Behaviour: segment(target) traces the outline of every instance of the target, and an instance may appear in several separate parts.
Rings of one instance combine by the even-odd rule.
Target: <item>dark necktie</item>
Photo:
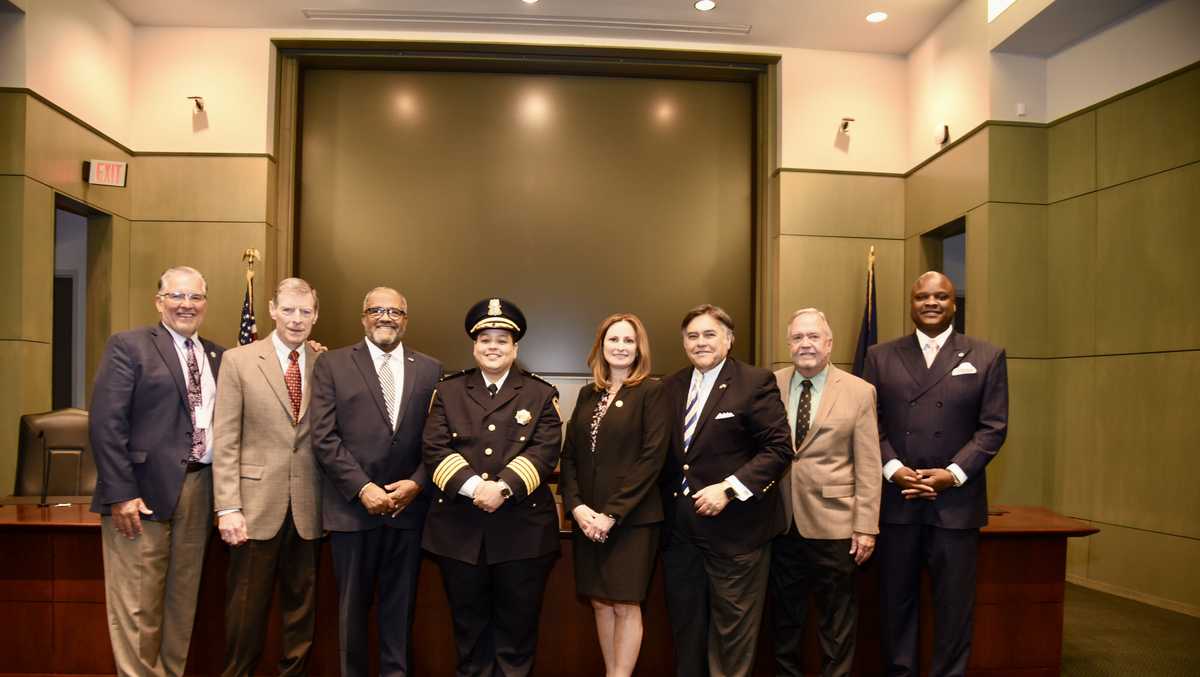
[[[205,429],[196,426],[196,412],[202,405],[202,395],[200,371],[193,347],[193,341],[189,338],[184,341],[188,374],[187,396],[193,428],[191,449],[188,458],[188,462],[198,462],[202,457],[206,448],[205,437]]]
[[[795,423],[794,427],[795,431],[795,447],[798,449],[804,441],[809,429],[809,423],[811,416],[811,402],[812,380],[806,379],[802,381],[802,390],[796,412]]]
[[[490,397],[494,397],[498,391],[498,387],[495,383],[491,383],[487,385],[487,389],[489,392]]]
[[[298,363],[299,355],[298,351],[292,350],[289,355],[289,364],[284,375],[284,379],[287,386],[294,422],[298,422],[300,417],[300,410],[302,398],[302,384],[301,375]]]

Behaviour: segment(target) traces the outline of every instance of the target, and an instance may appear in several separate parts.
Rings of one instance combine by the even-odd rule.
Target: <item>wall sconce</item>
[[[193,101],[195,108],[195,113],[203,113],[205,109],[203,97],[199,96],[189,96],[188,99]]]
[[[849,136],[850,134],[850,123],[855,121],[855,118],[849,117],[843,117],[840,124],[839,129],[839,133]]]
[[[942,124],[937,127],[935,131],[935,140],[938,145],[944,145],[948,143],[950,138],[949,128],[947,124]]]

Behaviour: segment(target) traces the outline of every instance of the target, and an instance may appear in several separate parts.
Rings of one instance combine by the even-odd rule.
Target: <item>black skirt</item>
[[[660,543],[659,524],[626,527],[618,525],[610,531],[608,540],[603,543],[592,542],[576,527],[573,534],[574,567],[577,593],[583,596],[618,602],[638,603],[646,598]]]

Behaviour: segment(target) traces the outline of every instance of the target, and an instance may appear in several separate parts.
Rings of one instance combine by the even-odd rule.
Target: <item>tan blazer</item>
[[[793,520],[802,537],[818,539],[848,539],[852,532],[877,534],[882,476],[876,413],[875,388],[865,381],[831,365],[818,408],[804,440],[799,442],[791,468],[781,479],[781,494],[789,520]],[[795,367],[788,367],[775,372],[780,393],[786,407],[790,382]]]
[[[293,421],[287,388],[273,342],[269,336],[254,343],[228,350],[218,379],[213,428],[213,479],[216,511],[239,507],[245,515],[249,539],[266,540],[275,536],[283,522],[290,503],[297,531],[303,539],[314,539],[321,536],[321,477],[312,453],[307,412],[314,364],[319,355],[306,345],[304,383],[299,424]]]

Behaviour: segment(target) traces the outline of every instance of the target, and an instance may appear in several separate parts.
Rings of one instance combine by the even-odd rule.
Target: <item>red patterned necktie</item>
[[[292,409],[293,419],[295,422],[299,422],[302,393],[302,381],[298,363],[299,355],[298,351],[292,350],[289,355],[289,365],[284,375],[284,379],[287,386]]]
[[[198,462],[202,458],[206,448],[205,429],[196,426],[196,412],[202,405],[202,398],[201,377],[198,362],[195,354],[193,341],[189,338],[184,341],[188,374],[187,394],[193,427],[191,448],[187,461],[192,462]]]

